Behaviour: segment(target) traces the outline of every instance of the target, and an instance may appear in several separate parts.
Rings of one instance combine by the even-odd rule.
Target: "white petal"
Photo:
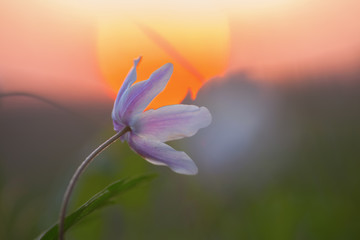
[[[131,134],[128,140],[131,148],[137,153],[143,157],[148,161],[153,164],[158,165],[165,165],[172,169],[175,172],[182,174],[193,175],[197,174],[197,167],[190,157],[184,152],[174,150],[173,148],[166,144],[158,141],[147,138],[143,136],[132,133]]]
[[[114,129],[117,133],[118,132],[122,131],[126,126],[119,121],[115,120],[113,120],[113,123]]]
[[[157,139],[162,142],[179,139],[192,136],[201,128],[207,127],[211,122],[211,115],[206,107],[200,107],[192,105],[183,105],[180,104],[176,105],[170,105],[154,110],[149,110],[140,115],[133,127],[133,131],[144,136]]]
[[[131,125],[131,120],[133,120],[137,114],[142,113],[149,104],[165,87],[173,71],[173,64],[169,63],[163,66],[157,70],[152,74],[148,80],[139,82],[135,84],[125,91],[119,102],[120,117],[125,123]]]
[[[136,68],[140,61],[141,61],[142,57],[141,56],[134,60],[134,65],[129,72],[126,77],[119,91],[116,99],[114,105],[112,113],[112,119],[119,125],[121,125],[120,120],[120,114],[119,116],[120,111],[119,106],[119,102],[122,96],[127,89],[136,81],[137,77],[137,75]],[[116,126],[113,127],[117,128]]]

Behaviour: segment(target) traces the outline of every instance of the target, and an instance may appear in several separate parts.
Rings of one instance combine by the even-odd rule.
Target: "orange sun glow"
[[[126,12],[122,12],[115,15],[103,17],[98,26],[98,56],[101,70],[105,79],[111,87],[114,93],[117,92],[133,63],[132,59],[143,55],[143,59],[138,68],[138,81],[147,80],[151,73],[167,62],[172,62],[174,66],[174,72],[165,90],[151,103],[150,108],[157,108],[164,105],[180,103],[190,91],[192,98],[195,98],[197,92],[205,82],[215,76],[223,74],[227,69],[229,50],[229,30],[227,19],[213,6],[209,4],[205,7],[199,4],[198,8],[202,8],[201,12],[196,13],[196,7],[189,9],[186,2],[179,2],[175,4],[173,2],[167,5],[161,4],[161,11],[155,12],[154,5],[133,9],[129,5]]]

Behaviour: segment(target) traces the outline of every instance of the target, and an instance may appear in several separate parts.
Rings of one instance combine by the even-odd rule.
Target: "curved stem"
[[[82,173],[86,168],[93,160],[95,157],[108,147],[111,143],[115,142],[118,138],[127,132],[131,129],[127,127],[122,130],[122,131],[117,133],[103,143],[90,154],[81,164],[77,169],[73,176],[72,177],[68,185],[65,193],[63,198],[59,219],[59,239],[62,240],[64,239],[64,224],[66,211],[72,191],[78,179]]]
[[[42,96],[36,94],[25,92],[15,91],[17,92],[11,92],[1,93],[0,91],[0,98],[22,97],[31,98],[39,101],[46,104],[75,117],[82,121],[84,120],[84,116],[83,116],[77,112],[73,111],[73,110],[62,105],[58,103],[57,102]],[[87,119],[86,123],[88,123],[90,121]],[[92,125],[91,121],[90,124]]]
[[[7,93],[0,93],[0,98],[9,97],[25,97],[32,98],[50,105],[54,107],[55,108],[62,110],[69,113],[74,114],[74,113],[65,107],[61,105],[56,102],[46,98],[32,93],[24,92],[9,92]]]

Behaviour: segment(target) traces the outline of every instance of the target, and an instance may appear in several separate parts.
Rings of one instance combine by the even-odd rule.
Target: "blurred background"
[[[70,212],[110,183],[120,178],[147,173],[158,173],[158,177],[148,185],[122,195],[119,204],[97,212],[67,233],[69,239],[360,239],[360,123],[360,2],[356,0],[215,0],[183,1],[43,0],[0,0],[0,239],[32,239],[57,221],[62,197],[69,179],[79,164],[94,148],[113,135],[111,113],[114,98],[134,59],[140,55],[144,57],[138,68],[138,80],[147,79],[152,72],[167,62],[175,64],[174,73],[166,89],[151,104],[151,108],[183,102],[208,107],[213,116],[213,123],[193,137],[169,143],[176,148],[187,152],[199,166],[199,174],[191,177],[173,173],[168,168],[151,165],[131,151],[126,143],[117,142],[99,156],[82,177],[71,200]]]

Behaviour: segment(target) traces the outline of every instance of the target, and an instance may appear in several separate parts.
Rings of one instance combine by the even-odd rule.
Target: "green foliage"
[[[156,175],[153,174],[149,175],[142,175],[138,177],[128,178],[119,180],[111,184],[101,191],[96,194],[71,214],[66,217],[64,227],[64,231],[68,230],[68,229],[76,224],[82,220],[87,216],[96,210],[115,203],[114,199],[120,194],[125,192],[153,179]],[[56,224],[40,235],[37,239],[40,240],[56,240],[58,237],[58,224]]]

